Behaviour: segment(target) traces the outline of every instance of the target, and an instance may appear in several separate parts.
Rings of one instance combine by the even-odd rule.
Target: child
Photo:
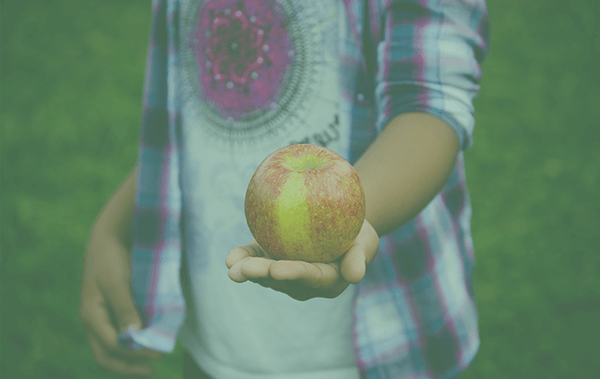
[[[472,283],[474,257],[470,227],[471,210],[462,152],[472,147],[474,124],[472,101],[476,95],[490,36],[485,0],[154,0],[152,29],[147,63],[140,149],[136,168],[101,213],[92,232],[85,263],[80,313],[96,362],[105,369],[123,375],[152,376],[152,367],[145,361],[173,351],[178,336],[186,351],[186,378],[248,379],[454,378],[466,369],[479,348],[478,320]],[[320,145],[336,152],[353,164],[363,184],[366,200],[366,221],[354,246],[339,261],[321,265],[269,260],[252,239],[244,217],[244,195],[251,176],[265,157],[282,146],[305,143]],[[126,262],[132,244],[131,271]]]

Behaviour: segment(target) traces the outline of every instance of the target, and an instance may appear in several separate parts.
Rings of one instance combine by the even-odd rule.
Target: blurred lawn
[[[476,250],[475,287],[480,315],[481,348],[474,362],[461,379],[490,378],[600,378],[600,299],[599,250],[600,202],[597,198],[600,166],[600,99],[597,67],[600,47],[600,30],[595,26],[594,2],[547,0],[488,0],[492,31],[491,53],[485,64],[480,97],[476,100],[477,122],[474,148],[466,154],[468,179],[474,208],[473,229]],[[145,57],[151,16],[150,1],[87,0],[1,1],[1,195],[1,378],[114,378],[96,367],[78,317],[78,300],[83,258],[88,232],[102,206],[136,162]],[[157,379],[181,378],[181,345],[157,365]]]

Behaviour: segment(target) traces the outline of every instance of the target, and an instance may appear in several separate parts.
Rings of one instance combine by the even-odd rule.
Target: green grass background
[[[480,316],[481,347],[477,357],[461,379],[492,378],[600,378],[600,308],[599,241],[600,101],[598,74],[600,32],[593,13],[598,9],[591,0],[488,0],[492,31],[491,53],[485,64],[481,93],[475,104],[477,123],[474,148],[466,154],[467,173],[474,208],[473,227],[476,254],[475,287]],[[78,298],[87,235],[100,209],[133,166],[136,160],[145,58],[151,17],[150,0],[30,0],[1,2],[1,268],[1,378],[114,378],[96,367],[78,317]],[[181,345],[157,365],[156,378],[181,378]]]

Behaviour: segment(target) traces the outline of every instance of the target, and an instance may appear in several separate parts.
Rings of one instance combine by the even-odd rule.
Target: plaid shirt
[[[351,139],[350,164],[356,162],[391,119],[402,113],[412,111],[426,112],[444,120],[457,132],[461,148],[455,168],[444,188],[415,219],[380,239],[380,250],[357,289],[353,305],[353,340],[356,362],[363,378],[450,378],[458,376],[473,360],[479,348],[478,317],[472,283],[474,255],[470,226],[471,205],[466,182],[463,151],[471,149],[475,122],[472,101],[479,89],[480,65],[487,55],[489,43],[489,24],[485,0],[344,0],[355,41],[342,46],[342,104],[351,109]],[[181,232],[182,196],[179,178],[181,109],[172,75],[177,70],[179,46],[178,23],[180,5],[178,0],[153,0],[152,26],[146,65],[145,88],[137,170],[132,261],[132,292],[144,325],[140,331],[127,330],[119,335],[119,344],[130,349],[146,348],[171,353],[186,312],[180,281],[182,236]]]

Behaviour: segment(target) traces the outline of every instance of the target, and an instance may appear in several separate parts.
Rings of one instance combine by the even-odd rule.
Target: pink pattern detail
[[[198,42],[196,54],[199,66],[199,75],[202,85],[202,90],[207,99],[214,104],[223,118],[229,117],[238,120],[250,111],[260,109],[268,109],[271,103],[276,102],[283,76],[293,58],[291,42],[285,29],[285,19],[281,16],[283,12],[276,12],[277,3],[266,0],[210,0],[199,14],[199,27],[196,33],[196,38]]]

